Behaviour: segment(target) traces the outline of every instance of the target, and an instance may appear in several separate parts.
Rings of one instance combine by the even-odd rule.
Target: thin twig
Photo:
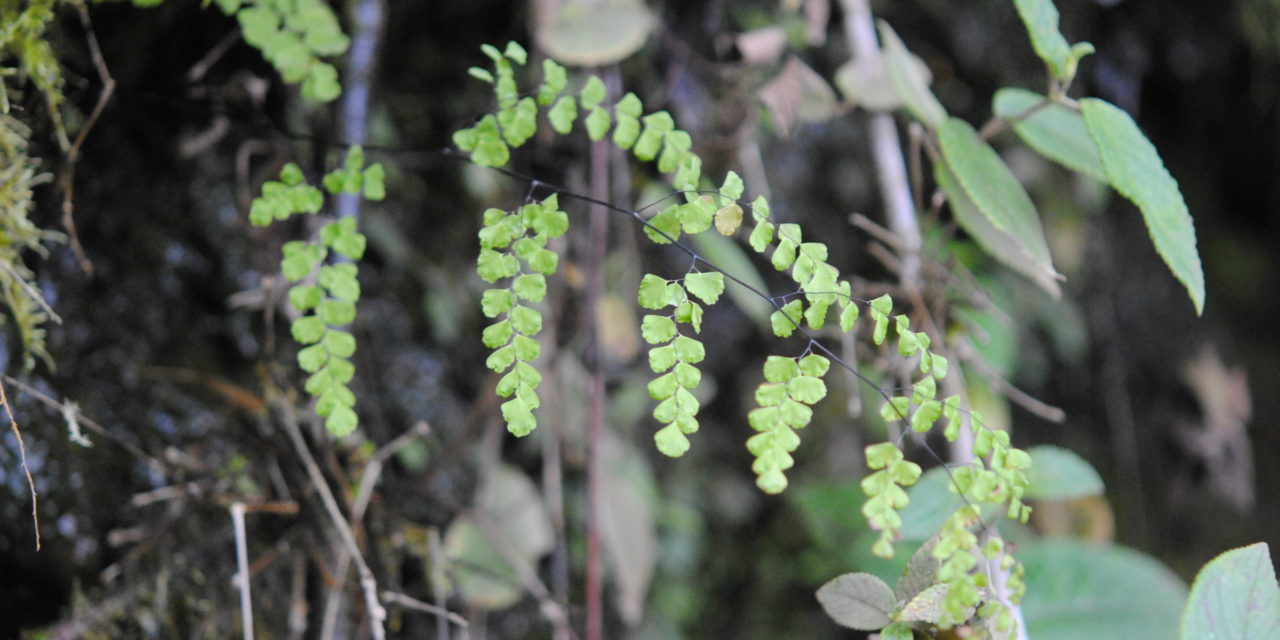
[[[320,469],[306,443],[299,428],[292,404],[281,398],[277,403],[285,429],[307,472],[320,497],[324,507],[347,550],[357,564],[361,587],[364,591],[373,637],[377,640],[385,640],[385,629],[383,625],[386,618],[386,609],[378,602],[376,580],[363,557],[354,535]]]
[[[920,287],[920,262],[919,255],[922,241],[894,117],[887,113],[870,113],[869,118],[873,152],[882,195],[885,202],[888,225],[902,241],[900,278],[903,286],[909,289]],[[842,0],[841,4],[844,11],[846,37],[856,56],[865,60],[874,60],[881,57],[868,0]]]
[[[38,500],[37,493],[31,473],[28,466],[24,442],[22,436],[6,394],[3,384],[0,384],[0,402],[3,406],[9,420],[11,429],[17,441],[20,455],[20,462],[26,477],[31,494],[33,527],[35,538],[35,547],[38,552],[41,548],[38,511]]]
[[[441,619],[453,624],[460,628],[464,634],[464,639],[469,624],[466,619],[458,614],[432,604],[421,601],[402,593],[385,590],[380,594],[385,602],[396,604],[406,608],[434,615]]]
[[[251,591],[245,525],[245,503],[237,502],[230,506],[234,531],[237,560],[237,579],[240,595],[242,630],[244,640],[253,640],[254,636]]]
[[[1063,423],[1066,418],[1065,410],[1044,402],[1015,386],[991,366],[985,359],[978,355],[971,344],[965,344],[963,348],[958,349],[960,357],[976,370],[988,384],[1005,394],[1009,400],[1017,404],[1036,416],[1053,423]]]
[[[169,465],[132,444],[108,430],[100,424],[86,416],[80,409],[76,408],[75,415],[78,424],[87,428],[95,434],[119,445],[135,457],[151,464],[166,475],[169,475]],[[13,385],[23,392],[31,396],[41,403],[56,410],[61,414],[65,416],[68,412],[69,407],[64,403],[57,400],[21,381],[4,374],[2,378],[5,383]]]
[[[430,432],[430,426],[424,421],[419,421],[415,426],[379,449],[366,465],[361,477],[351,509],[352,514],[348,522],[353,529],[362,520],[382,471],[385,462],[405,447]],[[337,617],[341,607],[341,595],[345,585],[352,554],[345,548],[340,551],[334,572],[335,578],[326,597],[326,604],[323,618],[321,638],[331,638],[336,631]]]
[[[78,238],[73,215],[74,207],[73,203],[74,177],[80,151],[89,133],[104,110],[115,90],[116,82],[110,73],[100,48],[84,1],[80,0],[76,5],[80,21],[86,32],[86,39],[95,68],[103,85],[96,104],[66,155],[66,163],[62,178],[63,193],[62,222],[67,232],[69,241],[81,269],[87,275],[92,275],[93,267]]]

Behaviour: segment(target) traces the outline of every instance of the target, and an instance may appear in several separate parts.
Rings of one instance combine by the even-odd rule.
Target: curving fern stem
[[[570,134],[579,115],[592,142],[609,141],[669,175],[675,199],[650,216],[532,179],[533,184],[628,215],[640,223],[652,242],[671,245],[691,256],[690,270],[676,279],[646,273],[637,292],[637,304],[651,312],[642,319],[641,334],[650,345],[649,364],[655,375],[647,389],[656,402],[652,416],[663,426],[654,435],[656,448],[670,457],[680,456],[692,446],[700,404],[694,393],[702,377],[697,366],[707,355],[699,336],[706,306],[717,303],[728,280],[747,288],[773,305],[770,325],[778,337],[800,336],[808,341],[801,354],[768,356],[748,424],[756,433],[746,441],[760,489],[770,494],[784,491],[801,430],[812,420],[812,407],[828,394],[824,377],[833,363],[872,385],[870,381],[812,335],[833,320],[842,333],[856,332],[862,308],[869,319],[872,343],[892,347],[919,372],[905,395],[875,386],[885,401],[879,412],[888,422],[902,421],[918,434],[930,431],[939,420],[946,420],[943,436],[955,442],[964,426],[974,432],[971,461],[949,469],[951,488],[965,501],[940,530],[929,553],[941,563],[936,580],[945,588],[935,625],[947,629],[979,615],[1004,632],[1012,619],[989,587],[992,581],[978,557],[997,558],[1010,572],[1011,603],[1020,599],[1020,568],[995,537],[980,550],[974,529],[986,531],[977,504],[1002,504],[1008,516],[1025,522],[1031,509],[1022,502],[1030,456],[1010,444],[1007,433],[986,428],[978,414],[962,409],[960,396],[937,398],[938,382],[947,377],[949,364],[925,332],[913,330],[906,314],[895,314],[889,295],[868,301],[853,297],[851,285],[829,261],[825,244],[805,240],[800,225],[776,222],[764,197],[745,202],[743,181],[731,171],[717,190],[706,189],[690,136],[664,110],[644,115],[641,100],[630,92],[609,106],[603,81],[588,75],[577,95],[568,93],[567,71],[553,60],[543,60],[543,83],[523,98],[514,74],[527,60],[527,52],[513,41],[503,51],[487,44],[482,48],[493,69],[471,68],[470,75],[494,86],[498,110],[455,134],[453,142],[477,164],[502,170],[515,149],[534,136],[542,113],[557,134]],[[494,350],[486,364],[502,374],[497,389],[509,431],[521,437],[536,428],[537,386],[542,378],[532,363],[540,351],[536,340],[543,316],[530,305],[541,301],[559,258],[547,246],[547,240],[564,233],[570,223],[554,195],[507,211],[488,209],[483,216],[477,272],[485,281],[501,285],[486,291],[481,302],[485,315],[498,320],[484,329],[484,343]],[[870,473],[861,484],[868,497],[862,513],[881,535],[872,549],[879,556],[892,557],[909,488],[921,476],[921,467],[905,459],[899,442],[885,442],[865,448]],[[678,240],[714,229],[723,236],[746,236],[746,243],[794,281],[798,289],[778,297],[756,290]]]

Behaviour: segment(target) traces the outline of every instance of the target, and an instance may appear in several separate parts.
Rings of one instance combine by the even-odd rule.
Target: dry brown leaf
[[[834,91],[826,81],[798,58],[792,56],[778,75],[758,91],[757,96],[771,113],[780,135],[787,138],[797,123],[809,123],[827,121],[839,111]]]

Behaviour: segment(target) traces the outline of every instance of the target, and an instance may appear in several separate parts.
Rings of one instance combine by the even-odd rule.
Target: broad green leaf
[[[539,47],[550,56],[566,64],[587,67],[605,66],[625,59],[642,47],[655,22],[641,0],[570,0],[547,6],[535,24],[534,35]]]
[[[908,503],[901,511],[902,524],[901,537],[905,540],[926,540],[935,534],[957,509],[966,506],[965,500],[949,489],[951,478],[943,467],[935,467],[925,472],[913,486],[907,490]],[[1003,511],[1000,505],[984,504],[982,508],[983,521],[989,521]]]
[[[723,292],[725,287],[723,274],[718,272],[689,273],[685,278],[685,287],[687,291],[709,305],[715,303]]]
[[[1039,108],[1030,115],[1014,123],[1014,129],[1021,140],[1041,155],[1067,168],[1104,182],[1107,181],[1096,146],[1090,136],[1080,113],[1058,103],[1050,103]],[[993,110],[995,115],[1005,118],[1017,117],[1046,98],[1044,96],[1018,88],[1003,88],[997,91],[993,99]]]
[[[1181,640],[1208,638],[1216,640],[1249,640],[1280,637],[1280,585],[1277,581],[1268,545],[1264,542],[1227,551],[1206,564],[1198,574],[1192,587],[1182,618]]]
[[[1022,602],[1022,612],[1026,621],[1028,636],[1037,640],[1096,640],[1100,639],[1165,640],[1177,637],[1179,616],[1186,598],[1186,587],[1178,577],[1151,557],[1116,546],[1100,547],[1088,543],[1062,540],[1019,544],[1017,556],[1024,566],[1027,591]]]
[[[817,591],[816,596],[828,616],[841,626],[864,631],[879,630],[892,622],[891,614],[895,608],[894,592],[882,579],[867,573],[847,573],[829,581]]]
[[[992,255],[1030,278],[1056,298],[1061,296],[1056,281],[1062,277],[1054,270],[1041,225],[1033,204],[1019,183],[992,148],[980,140],[968,124],[954,118],[946,121],[938,132],[945,162],[935,163],[935,177],[948,199],[958,220]]]
[[[601,496],[598,519],[602,544],[611,569],[610,574],[615,591],[617,609],[626,624],[635,625],[640,622],[656,564],[658,548],[657,512],[661,505],[656,477],[648,462],[648,452],[627,440],[607,432],[601,451],[604,471],[601,475]]]
[[[917,64],[917,58],[911,54],[893,29],[885,21],[879,21],[878,25],[883,46],[885,68],[892,84],[899,97],[910,112],[930,129],[936,129],[947,116],[946,111],[929,90],[927,79]]]
[[[912,555],[897,581],[894,588],[895,597],[897,601],[911,601],[919,594],[931,586],[937,583],[936,575],[940,565],[940,561],[932,556],[931,552],[936,542],[936,536],[920,546]]]
[[[1103,483],[1099,475],[1090,464],[1076,454],[1067,449],[1046,445],[1029,448],[1027,452],[1031,457],[1031,467],[1027,475],[1029,483],[1025,495],[1026,500],[1067,500],[1089,496],[1101,495],[1104,491]]]
[[[897,617],[902,622],[924,622],[930,624],[936,624],[942,619],[945,611],[944,600],[949,588],[947,584],[932,584],[921,591],[909,600],[902,608]]]
[[[1066,40],[1059,30],[1059,13],[1051,0],[1013,0],[1027,31],[1036,54],[1047,64],[1054,77],[1063,81],[1074,75],[1074,68],[1069,68],[1069,59],[1072,51]]]
[[[501,610],[517,602],[524,594],[517,577],[519,573],[510,563],[517,562],[530,568],[554,547],[555,541],[553,524],[540,493],[524,473],[508,465],[495,465],[486,469],[476,496],[476,506],[487,521],[485,528],[476,524],[476,515],[460,515],[449,526],[444,535],[444,551],[456,572],[454,585],[469,605],[485,610]]]
[[[1087,98],[1080,101],[1081,113],[1090,134],[1097,146],[1104,170],[1112,186],[1139,207],[1157,250],[1174,275],[1187,289],[1198,315],[1202,313],[1205,294],[1204,277],[1197,249],[1194,224],[1175,180],[1168,172],[1154,147],[1126,112],[1102,100]]]

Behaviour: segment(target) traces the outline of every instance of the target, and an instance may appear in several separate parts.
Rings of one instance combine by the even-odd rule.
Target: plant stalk
[[[920,252],[922,241],[895,122],[891,113],[874,112],[869,114],[873,156],[875,161],[882,196],[885,201],[887,224],[900,241],[900,283],[908,290],[918,290],[920,286]],[[855,57],[867,59],[880,58],[880,52],[868,0],[841,0],[846,36]]]
[[[587,280],[584,315],[584,321],[588,331],[587,360],[591,375],[590,387],[588,437],[588,486],[586,582],[586,624],[584,636],[586,640],[598,640],[602,639],[603,617],[600,539],[601,468],[603,452],[604,367],[597,320],[597,311],[604,288],[604,258],[607,240],[608,217],[604,206],[593,205],[590,212],[588,257],[586,266]],[[591,144],[590,161],[591,165],[590,190],[593,198],[600,201],[609,200],[608,141],[602,140]]]

